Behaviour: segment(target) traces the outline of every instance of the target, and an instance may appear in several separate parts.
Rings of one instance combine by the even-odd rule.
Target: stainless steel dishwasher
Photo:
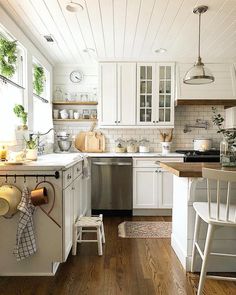
[[[132,158],[92,158],[91,167],[91,176],[92,186],[91,190],[92,194],[91,196],[92,214],[102,213],[105,215],[132,215],[132,181],[133,183],[132,174]]]

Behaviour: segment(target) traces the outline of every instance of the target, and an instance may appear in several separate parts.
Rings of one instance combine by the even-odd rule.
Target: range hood
[[[236,106],[236,81],[235,68],[233,64],[226,63],[224,64],[208,64],[207,67],[210,68],[215,77],[215,81],[211,84],[195,85],[188,85],[183,83],[183,78],[187,70],[191,64],[187,63],[180,63],[176,65],[176,94],[175,105],[221,105],[230,107],[232,106]]]
[[[231,107],[233,108],[229,108],[225,110],[225,128],[228,129],[236,129],[236,107]]]

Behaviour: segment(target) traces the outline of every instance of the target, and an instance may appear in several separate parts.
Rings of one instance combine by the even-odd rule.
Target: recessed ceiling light
[[[153,51],[156,53],[163,53],[167,52],[167,49],[163,48],[160,48]]]
[[[82,50],[84,51],[82,52],[89,53],[95,53],[95,49],[91,48],[86,48]]]
[[[81,4],[76,2],[70,1],[66,6],[66,8],[69,12],[76,13],[83,10],[84,9],[82,5]]]

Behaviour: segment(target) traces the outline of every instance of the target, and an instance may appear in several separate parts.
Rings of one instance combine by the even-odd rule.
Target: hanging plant
[[[16,104],[13,109],[14,112],[17,117],[21,119],[22,123],[22,126],[21,126],[23,130],[26,130],[27,128],[27,119],[28,115],[23,106],[19,104],[18,105]]]
[[[44,70],[43,67],[35,65],[34,66],[34,71],[33,76],[34,74],[34,79],[33,84],[34,90],[37,95],[41,95],[42,94],[44,90],[45,76]]]
[[[17,52],[17,46],[16,41],[10,41],[3,38],[0,38],[0,73],[4,76],[8,78],[11,78],[14,74],[16,70]]]

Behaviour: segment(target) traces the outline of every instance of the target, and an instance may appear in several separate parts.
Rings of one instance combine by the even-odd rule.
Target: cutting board
[[[77,149],[82,152],[86,151],[85,150],[85,140],[86,134],[93,131],[96,125],[96,122],[93,122],[91,126],[89,131],[82,131],[76,136],[75,141],[75,145],[76,149]]]
[[[85,152],[104,152],[105,150],[105,139],[104,135],[100,132],[95,131],[93,132],[88,132],[85,137]]]

